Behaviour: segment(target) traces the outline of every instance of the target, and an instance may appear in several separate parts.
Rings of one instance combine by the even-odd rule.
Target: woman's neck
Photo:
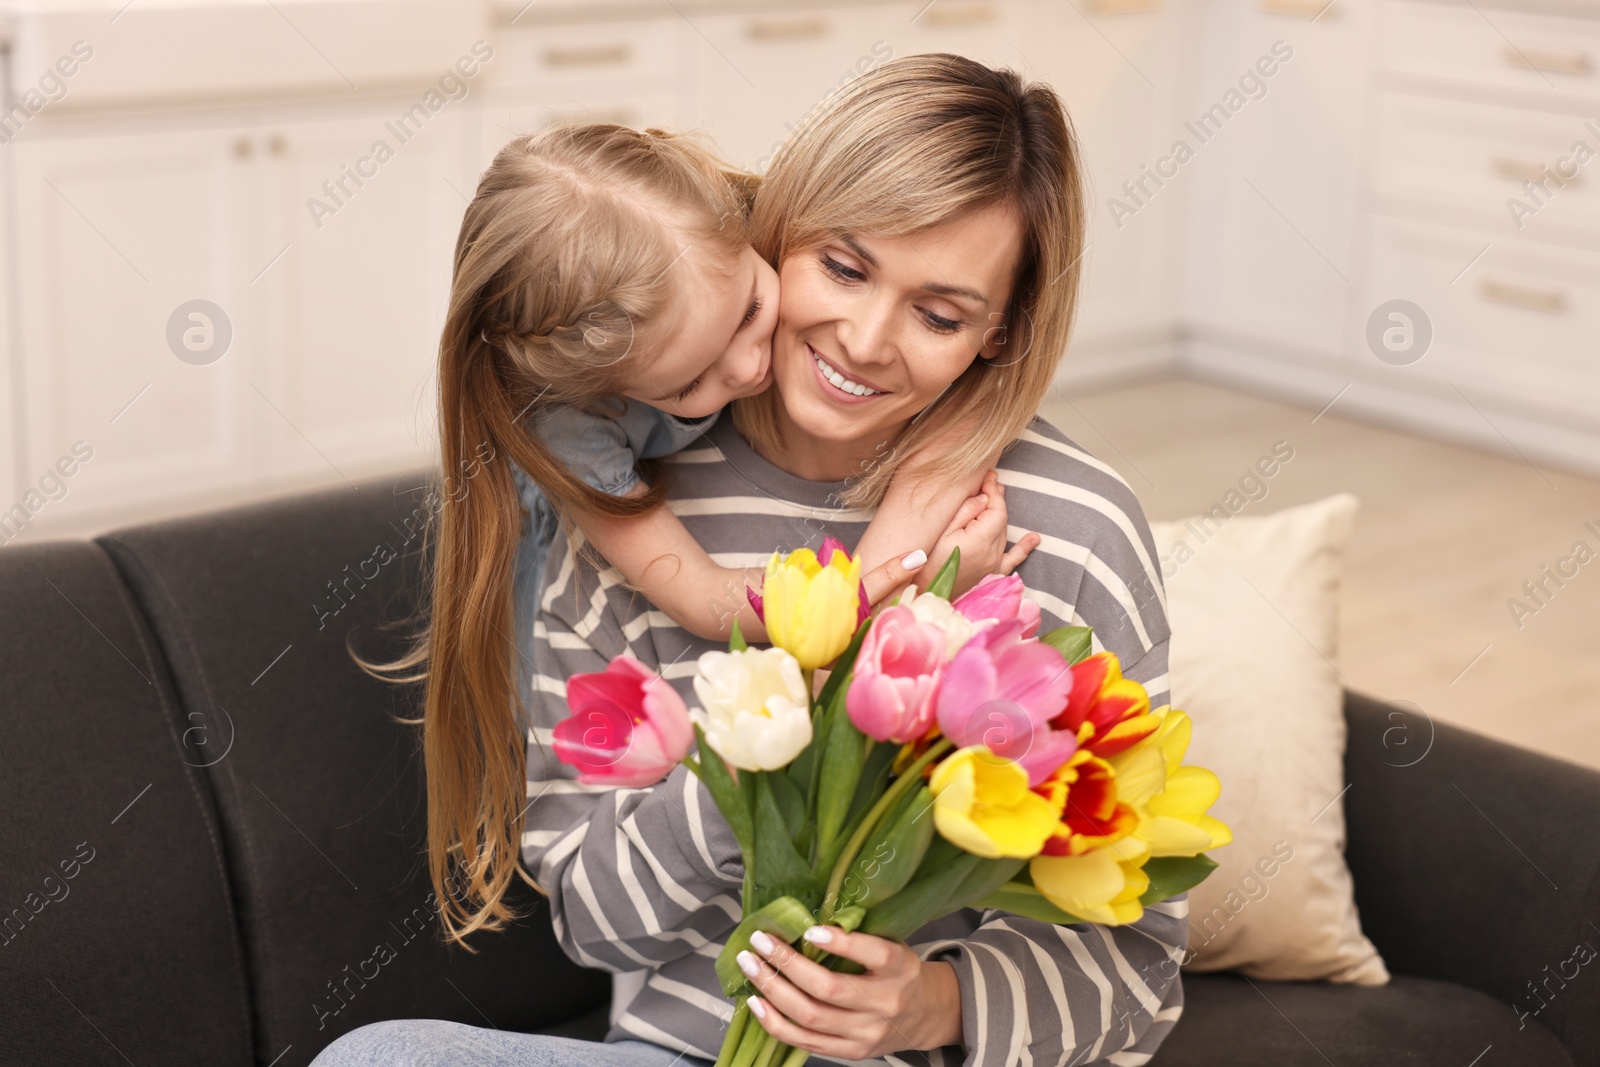
[[[775,466],[806,481],[836,482],[861,476],[867,472],[874,457],[885,454],[903,426],[891,433],[864,440],[844,442],[820,438],[804,430],[790,418],[777,388],[773,387],[761,400],[770,412],[777,438],[775,455],[767,442],[750,439],[752,450]]]

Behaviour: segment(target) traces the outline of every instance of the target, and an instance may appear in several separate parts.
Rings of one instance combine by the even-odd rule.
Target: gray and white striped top
[[[575,555],[573,542],[558,538],[547,564],[532,647],[533,700],[528,735],[528,798],[521,852],[527,868],[547,892],[556,933],[567,955],[582,964],[615,972],[649,971],[644,986],[612,1026],[607,1040],[640,1039],[714,1060],[732,1010],[715,977],[712,963],[739,916],[743,863],[734,836],[703,785],[681,764],[660,784],[644,789],[587,787],[550,750],[551,728],[566,715],[565,678],[599,670],[622,652],[658,669],[693,707],[692,678],[700,652],[727,647],[692,636],[626,586],[614,568],[597,571]],[[1123,927],[1057,926],[992,910],[964,909],[920,928],[909,942],[922,958],[950,962],[959,980],[964,1046],[896,1053],[858,1063],[912,1067],[1076,1067],[1086,1063],[1143,1064],[1175,1024],[1184,1004],[1178,963],[1188,943],[1186,895],[1148,909],[1139,923]],[[1094,626],[1097,645],[1118,653],[1125,674],[1148,687],[1154,707],[1167,702],[1168,628],[1156,549],[1140,506],[1124,479],[1038,417],[1000,458],[1013,539],[1031,529],[1044,539],[1017,571],[1042,610],[1042,631],[1068,623]],[[802,480],[759,457],[726,417],[676,457],[671,507],[717,562],[730,567],[762,565],[773,551],[819,546],[826,533],[854,546],[872,511],[840,509],[832,495],[844,485]]]

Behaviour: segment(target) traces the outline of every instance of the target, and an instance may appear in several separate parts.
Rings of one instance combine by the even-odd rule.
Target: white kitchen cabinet
[[[592,24],[510,27],[495,37],[496,59],[486,69],[487,87],[474,103],[476,118],[470,150],[475,176],[510,138],[563,122],[612,122],[637,128],[654,126],[675,131],[693,128],[693,79],[688,70],[691,27],[683,20],[675,17],[605,22]]]
[[[310,485],[355,482],[365,473],[422,463],[434,449],[432,373],[461,201],[462,118],[445,108],[402,144],[392,124],[414,99],[376,101],[367,112],[331,121],[186,125],[180,115],[161,130],[122,135],[98,119],[56,127],[56,135],[16,141],[22,302],[20,322],[26,452],[20,470],[44,469],[81,438],[95,450],[62,499],[45,508],[33,524],[33,534],[91,526],[99,514],[142,514],[172,506]],[[232,338],[217,359],[180,360],[169,345],[168,322],[181,304],[209,300],[223,312],[207,328]],[[371,157],[379,140],[394,151],[381,165]]]
[[[1128,372],[1130,362],[1170,363],[1176,323],[1176,275],[1173,237],[1185,200],[1180,186],[1155,188],[1131,216],[1113,209],[1113,202],[1128,202],[1123,183],[1139,179],[1143,167],[1154,162],[1167,150],[1176,134],[1191,41],[1184,38],[1186,13],[1173,4],[1157,4],[1138,12],[1099,14],[1090,6],[1054,0],[1034,0],[1026,5],[1025,39],[1019,45],[1033,76],[1047,83],[1062,97],[1080,144],[1088,223],[1077,322],[1062,372],[1064,381]]]
[[[464,112],[439,111],[419,128],[398,126],[403,105],[329,122],[297,122],[292,128],[264,127],[253,138],[265,145],[252,288],[261,290],[252,306],[263,318],[249,325],[273,359],[254,373],[252,399],[266,409],[266,474],[275,481],[355,480],[366,472],[391,469],[411,456],[419,466],[436,449],[437,427],[434,384],[437,348],[447,305],[454,242],[470,187],[462,188]],[[362,163],[380,141],[394,150],[387,162]],[[359,186],[349,177],[356,167],[375,172]],[[333,182],[338,202],[323,186]]]
[[[210,492],[258,478],[257,408],[249,402],[247,380],[267,354],[254,322],[249,273],[252,213],[260,189],[249,163],[234,153],[241,131],[223,128],[118,134],[100,124],[73,129],[70,136],[19,139],[11,145],[17,175],[19,289],[22,394],[18,406],[26,425],[23,471],[43,470],[82,439],[94,455],[71,480],[68,495],[36,515],[30,534],[66,528],[87,514],[132,510],[149,497],[202,499]],[[179,305],[194,299],[212,300],[237,323],[227,354],[205,366],[177,359],[167,344],[168,319]]]
[[[1207,339],[1322,362],[1337,360],[1342,350],[1353,287],[1358,189],[1361,178],[1371,2],[1343,0],[1314,21],[1303,15],[1279,13],[1281,5],[1252,0],[1231,5],[1234,24],[1217,34],[1192,95],[1180,134],[1195,146],[1193,209],[1186,239],[1187,317]],[[1215,117],[1202,127],[1203,114]]]
[[[767,11],[686,16],[693,24],[696,115],[693,124],[711,133],[725,158],[736,165],[759,173],[791,130],[803,123],[835,90],[890,57],[894,41],[886,39],[882,9],[872,5],[808,8],[796,4]]]
[[[1395,297],[1407,299],[1421,307],[1431,323],[1432,342],[1424,356],[1409,365],[1388,368],[1368,359],[1392,388],[1405,389],[1417,378],[1461,389],[1471,402],[1491,408],[1510,405],[1525,413],[1544,411],[1554,419],[1581,422],[1600,410],[1600,363],[1594,359],[1596,334],[1600,334],[1600,254],[1500,236],[1491,241],[1476,232],[1425,222],[1382,217],[1376,219],[1371,272],[1366,280],[1364,306],[1374,307]]]

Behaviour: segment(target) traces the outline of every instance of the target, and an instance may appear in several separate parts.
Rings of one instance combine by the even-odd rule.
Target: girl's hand
[[[807,937],[828,952],[862,963],[866,973],[853,975],[831,971],[794,948],[758,932],[751,939],[756,952],[742,952],[738,961],[760,993],[749,1000],[752,1014],[768,1032],[785,1044],[837,1059],[860,1060],[908,1049],[923,1050],[963,1043],[960,991],[953,967],[943,961],[926,962],[906,945],[868,934],[848,933],[835,926],[808,929]]]
[[[991,468],[985,475],[979,493],[963,503],[937,544],[928,562],[915,578],[919,591],[925,589],[955,547],[962,551],[956,580],[950,599],[955,599],[970,589],[988,574],[1009,575],[1041,541],[1039,535],[1031,532],[1024,534],[1010,551],[1005,549],[1008,523],[1003,487],[996,471]]]

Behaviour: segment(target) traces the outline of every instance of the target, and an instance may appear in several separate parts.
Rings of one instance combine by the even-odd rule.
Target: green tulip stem
[[[797,1047],[791,1049],[787,1055],[783,1060],[780,1067],[800,1067],[811,1054],[809,1050]]]
[[[951,748],[954,744],[949,737],[941,737],[928,750],[903,772],[869,811],[846,844],[831,875],[819,916],[819,925],[826,925],[838,909],[840,891],[847,873],[867,839],[882,818],[912,786],[921,784],[921,772],[933,760]]]
[[[752,1067],[770,1036],[762,1026],[753,1024],[746,1026],[737,1044],[737,1050],[731,1059],[731,1067]]]
[[[751,1014],[747,1000],[740,1003],[733,1014],[718,1058],[714,1067],[732,1067],[732,1063],[744,1037]]]
[[[773,1036],[762,1031],[766,1039],[756,1059],[753,1067],[771,1067],[780,1050],[785,1050],[789,1047]]]

